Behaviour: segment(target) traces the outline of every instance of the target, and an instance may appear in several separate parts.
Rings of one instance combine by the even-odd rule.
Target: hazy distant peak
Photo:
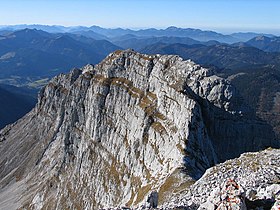
[[[255,37],[255,40],[258,41],[264,41],[265,39],[269,40],[269,38],[262,35],[263,36],[259,36]]]
[[[246,43],[252,46],[267,52],[280,52],[280,37],[275,37],[277,36],[271,37],[265,36],[263,35],[259,35],[261,36],[257,36],[251,39],[247,42]]]
[[[166,28],[166,30],[176,30],[180,28],[173,26],[169,26],[171,27]]]
[[[34,29],[26,28],[25,29],[19,30],[18,29],[17,31],[10,33],[16,36],[24,36],[24,37],[32,35],[33,36],[46,36],[46,37],[50,36],[50,34],[42,30],[39,30],[35,28]]]

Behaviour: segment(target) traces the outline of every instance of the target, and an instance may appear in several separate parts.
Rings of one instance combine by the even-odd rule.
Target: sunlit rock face
[[[271,128],[264,123],[257,120],[229,82],[214,75],[208,70],[190,61],[183,61],[180,57],[171,55],[158,55],[150,56],[137,53],[131,50],[113,52],[98,65],[88,65],[81,69],[73,69],[70,74],[56,76],[39,94],[39,102],[33,110],[16,123],[0,131],[1,188],[12,189],[17,185],[19,190],[13,200],[15,206],[30,209],[94,209],[116,207],[132,207],[143,206],[152,193],[157,197],[156,205],[161,205],[174,194],[186,189],[210,167],[219,162],[235,157],[246,151],[252,151],[276,144]]]

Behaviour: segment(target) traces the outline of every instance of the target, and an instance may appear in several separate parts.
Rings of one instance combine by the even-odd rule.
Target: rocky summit
[[[259,151],[270,146],[275,147],[279,146],[271,127],[257,118],[239,95],[237,90],[226,80],[216,76],[209,70],[202,67],[189,60],[185,61],[180,57],[172,55],[157,55],[149,56],[129,50],[113,52],[97,65],[88,65],[80,69],[74,69],[68,74],[62,74],[54,78],[41,90],[36,107],[19,121],[0,130],[0,209],[84,209],[127,208],[200,208],[200,205],[215,207],[219,199],[214,192],[208,196],[213,187],[219,189],[217,183],[224,181],[226,186],[221,186],[221,191],[225,191],[230,186],[232,196],[241,201],[244,197],[238,195],[240,191],[238,186],[245,184],[237,178],[239,174],[246,178],[245,187],[251,186],[253,195],[258,185],[250,182],[258,183],[253,175],[240,167],[235,167],[243,164],[243,161],[227,162],[223,165],[208,169],[217,164],[236,157],[245,152]],[[231,182],[227,178],[227,170],[236,170],[236,177]],[[279,171],[274,170],[275,179],[273,183],[279,183]],[[261,161],[264,153],[253,156]],[[256,171],[263,165],[252,165]],[[279,160],[269,159],[274,162],[279,166]],[[213,195],[216,200],[206,199]],[[275,154],[279,154],[279,150],[273,150]],[[264,179],[267,185],[270,180]],[[195,197],[198,201],[191,201]]]

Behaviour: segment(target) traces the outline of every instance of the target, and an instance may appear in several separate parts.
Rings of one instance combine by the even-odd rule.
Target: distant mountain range
[[[40,30],[32,29],[24,29],[0,36],[0,78],[6,78],[11,76],[30,77],[51,77],[62,72],[68,72],[70,68],[77,67],[90,63],[96,63],[103,59],[107,54],[120,48],[105,40],[96,40],[73,34],[51,34]]]
[[[171,44],[166,44],[158,43],[146,47],[140,50],[141,52],[151,54],[175,54],[180,56],[186,59],[191,59],[198,63],[203,64],[209,66],[209,65],[218,67],[220,69],[227,69],[231,74],[234,70],[254,65],[254,66],[265,65],[269,64],[272,65],[280,65],[280,53],[268,53],[253,47],[239,47],[228,45],[223,44],[219,44],[208,46],[199,44],[197,45]]]
[[[113,41],[113,43],[126,49],[129,48],[136,49],[134,50],[139,50],[147,46],[157,43],[164,43],[169,44],[180,43],[189,45],[200,44],[201,42],[195,40],[187,37],[165,37],[167,36],[159,37],[154,37],[146,38],[134,36],[133,38],[129,38],[125,39],[126,36],[122,37],[117,37],[119,38],[115,41]]]
[[[274,37],[276,35],[270,34],[259,33],[249,32],[240,32],[236,33],[233,33],[229,35],[237,39],[238,39],[243,42],[245,42],[255,37],[260,36]]]
[[[0,30],[11,31],[21,30],[26,28],[33,29],[42,30],[51,33],[73,33],[78,34],[92,38],[97,39],[105,39],[109,40],[114,37],[118,37],[126,35],[132,35],[146,37],[160,37],[164,36],[171,37],[188,37],[200,41],[206,42],[211,40],[215,40],[221,42],[226,43],[245,42],[255,37],[260,36],[274,37],[274,35],[272,34],[256,33],[252,32],[242,33],[240,32],[227,35],[215,32],[215,31],[204,30],[189,28],[180,28],[172,26],[165,29],[159,29],[151,28],[147,29],[135,30],[119,28],[109,29],[111,28],[104,28],[97,26],[92,26],[88,27],[82,26],[68,27],[55,25],[51,26],[47,25],[15,25],[11,26],[0,26]]]

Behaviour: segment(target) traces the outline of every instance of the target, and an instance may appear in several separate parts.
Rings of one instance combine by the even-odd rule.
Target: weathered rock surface
[[[57,76],[41,91],[36,108],[16,123],[6,127],[0,131],[0,188],[7,189],[15,182],[20,182],[21,196],[14,196],[14,202],[19,207],[30,209],[96,209],[100,208],[140,206],[145,203],[152,192],[158,192],[150,198],[150,205],[161,205],[175,194],[187,188],[210,167],[219,162],[236,157],[246,151],[254,151],[280,143],[275,140],[271,128],[263,122],[257,120],[232,86],[225,80],[213,75],[206,69],[190,61],[183,61],[179,56],[165,55],[146,56],[127,49],[127,51],[117,51],[95,66],[89,65],[81,69],[74,69],[70,74]]]
[[[163,206],[164,209],[179,208],[186,208],[191,207],[194,209],[205,209],[209,210],[213,209],[230,209],[229,206],[233,209],[271,209],[273,205],[279,207],[280,181],[280,149],[268,149],[263,151],[254,153],[246,153],[241,155],[241,157],[224,162],[207,170],[205,174],[194,184],[187,190],[179,195],[175,196]]]

